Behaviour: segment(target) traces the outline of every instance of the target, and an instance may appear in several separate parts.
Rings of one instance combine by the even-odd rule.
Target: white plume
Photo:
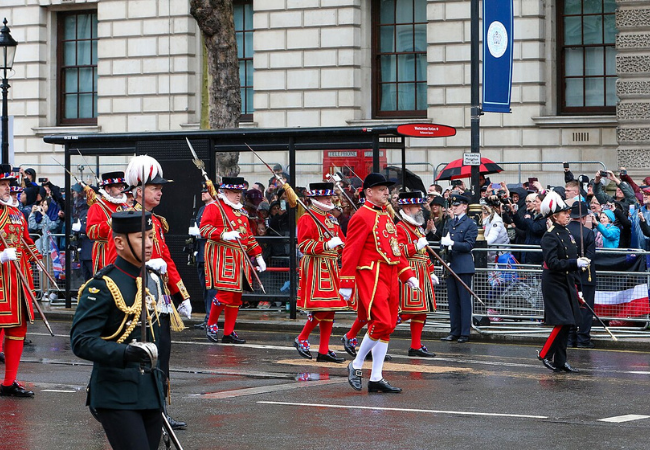
[[[550,191],[546,195],[541,205],[540,210],[541,214],[547,217],[557,212],[562,211],[568,209],[567,205],[562,199],[556,192]]]
[[[145,176],[144,184],[157,176],[163,177],[163,172],[162,168],[156,159],[147,155],[140,155],[132,158],[125,171],[125,180],[129,186],[137,186],[142,184],[143,167]]]

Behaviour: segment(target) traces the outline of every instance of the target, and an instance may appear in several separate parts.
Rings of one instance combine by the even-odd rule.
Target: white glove
[[[442,237],[440,242],[441,244],[441,246],[453,247],[454,243],[454,242],[450,237],[449,232],[446,236]]]
[[[340,288],[339,291],[340,296],[345,300],[349,300],[352,294],[352,289],[350,288]]]
[[[7,248],[1,252],[0,253],[0,263],[5,263],[9,261],[13,261],[17,260],[17,256],[16,249],[14,248]]]
[[[590,263],[590,259],[585,257],[581,257],[577,259],[577,264],[578,268],[586,268]]]
[[[578,298],[579,302],[581,305],[586,303],[585,299],[584,298],[583,294],[580,290],[578,293]]]
[[[410,288],[414,290],[418,290],[420,289],[419,285],[419,281],[416,277],[412,277],[408,279],[406,283]]]
[[[78,218],[78,220],[74,223],[72,224],[71,229],[74,232],[79,232],[81,229],[82,225]]]
[[[228,241],[234,241],[241,238],[239,231],[228,231],[223,233],[222,238],[223,240]]]
[[[161,258],[155,258],[148,261],[147,260],[146,266],[160,273],[161,274],[165,274],[167,271],[167,263]]]
[[[256,257],[257,264],[258,266],[257,268],[258,272],[263,272],[265,271],[267,267],[265,262],[262,256],[260,255]]]
[[[416,243],[416,246],[417,250],[420,250],[424,248],[428,245],[428,241],[425,237],[420,237]]]
[[[188,232],[189,235],[192,236],[196,237],[200,237],[200,229],[196,225],[194,226],[189,227]]]
[[[337,236],[331,239],[326,243],[329,250],[332,250],[338,247],[339,246],[343,245],[343,241]]]
[[[188,319],[191,319],[192,308],[191,304],[190,299],[186,299],[177,307],[177,312]]]
[[[434,286],[439,284],[439,278],[434,274],[436,273],[431,273],[430,277],[431,279],[431,281]]]

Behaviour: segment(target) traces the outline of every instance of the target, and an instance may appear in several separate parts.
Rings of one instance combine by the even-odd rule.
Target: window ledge
[[[540,116],[532,118],[533,122],[538,126],[542,128],[576,128],[597,127],[601,126],[606,127],[614,127],[618,125],[618,121],[616,115],[585,115],[581,116]]]
[[[97,133],[101,132],[101,126],[57,126],[53,127],[36,127],[32,128],[36,136],[56,135],[61,134],[84,134]]]
[[[425,117],[419,118],[405,118],[383,119],[368,119],[350,120],[345,122],[351,126],[373,126],[383,124],[397,124],[420,123],[433,123],[432,119]]]

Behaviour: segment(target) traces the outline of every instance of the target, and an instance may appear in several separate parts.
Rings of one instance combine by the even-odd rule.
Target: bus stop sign
[[[453,127],[438,124],[416,123],[414,124],[409,124],[399,125],[397,128],[397,133],[404,136],[428,138],[454,136],[457,130]]]

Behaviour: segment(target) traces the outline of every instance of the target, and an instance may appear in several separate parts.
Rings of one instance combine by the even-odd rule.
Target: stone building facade
[[[411,138],[407,141],[410,168],[429,183],[443,164],[461,156],[470,146],[470,1],[461,0],[235,0],[243,10],[252,12],[247,48],[252,59],[252,75],[246,72],[252,104],[241,127],[302,127],[368,125],[411,121],[441,123],[458,128],[456,137],[428,140]],[[201,35],[185,0],[4,0],[0,13],[7,18],[13,36],[19,43],[9,95],[9,111],[13,118],[13,144],[16,165],[41,164],[43,176],[62,176],[49,157],[62,151],[42,142],[43,135],[59,133],[167,131],[198,128],[201,121],[203,80]],[[602,8],[615,11],[616,48],[605,49],[611,60],[615,50],[616,100],[603,109],[565,110],[562,101],[575,93],[564,90],[564,65],[558,55],[558,36],[566,36],[574,17],[568,9],[575,2],[586,4],[594,0],[514,0],[514,63],[511,114],[487,113],[481,117],[481,155],[509,164],[501,178],[511,182],[534,175],[550,184],[564,183],[560,161],[599,161],[611,169],[625,164],[633,176],[650,174],[650,126],[649,38],[650,0],[601,0]],[[378,94],[377,44],[381,9],[391,2],[419,9],[413,30],[425,41],[419,56],[425,62],[417,67],[424,75],[418,88],[425,99],[414,114],[382,114]],[[62,111],[82,111],[86,94],[76,92],[77,106],[62,97],[62,59],[68,16],[76,11],[96,14],[94,97],[92,117],[62,121]],[[306,178],[318,172],[322,154],[310,154],[301,159]],[[593,163],[573,166],[576,172],[593,175],[600,165]],[[247,154],[241,160],[244,173],[258,171]],[[122,164],[122,159],[102,158],[101,165]],[[388,154],[388,162],[399,163],[399,154]],[[287,155],[275,155],[277,162],[287,163]],[[577,15],[587,24],[588,14]]]

